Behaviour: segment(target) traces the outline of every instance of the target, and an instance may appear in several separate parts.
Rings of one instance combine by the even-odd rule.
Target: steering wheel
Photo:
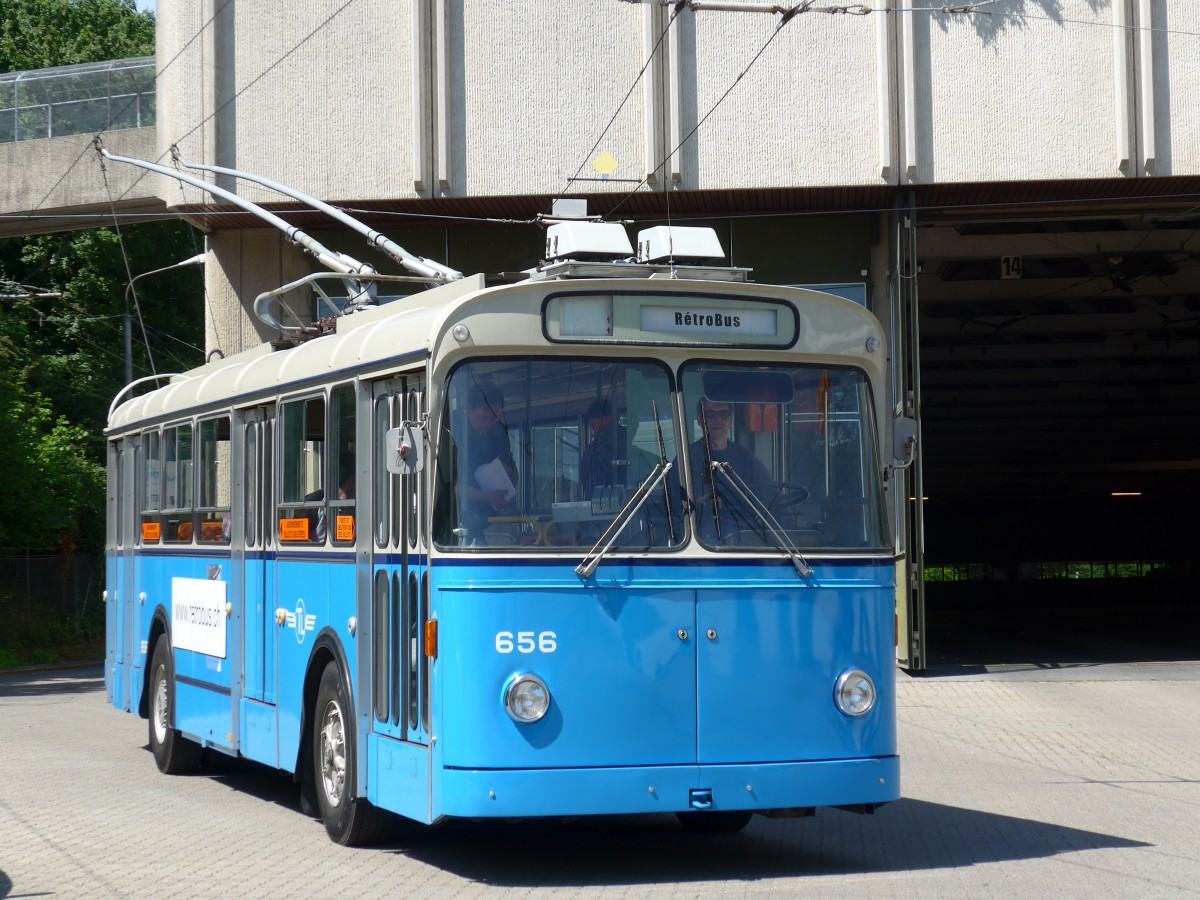
[[[793,510],[809,499],[811,493],[807,487],[797,484],[773,482],[748,485],[758,498],[774,513]]]

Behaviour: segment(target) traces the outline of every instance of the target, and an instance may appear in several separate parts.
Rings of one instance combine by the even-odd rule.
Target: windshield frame
[[[748,361],[695,357],[682,362],[675,370],[687,429],[684,480],[692,537],[696,544],[711,552],[791,553],[798,548],[806,556],[891,552],[889,503],[881,470],[874,397],[869,373],[847,360],[836,363],[771,359]],[[713,402],[704,397],[705,372],[725,373],[786,372],[805,383],[790,402],[731,402],[728,386],[722,385],[722,399]],[[786,524],[783,542],[753,507],[739,510],[736,492],[721,488],[719,472],[730,467],[746,484],[761,482],[776,493],[764,501],[764,507]],[[798,473],[801,431],[812,432],[805,450],[807,467],[821,476],[818,484],[807,484]],[[841,486],[830,483],[835,476],[860,480],[861,493],[836,495]],[[825,390],[825,410],[810,409],[813,383]],[[852,387],[853,399],[841,408],[831,406],[835,389],[844,393]],[[758,414],[757,431],[752,430],[751,414]],[[705,425],[701,425],[700,401],[705,405]],[[709,413],[715,414],[716,422],[708,423]],[[838,452],[839,442],[851,446]],[[857,441],[846,439],[857,431]],[[722,508],[728,521],[721,523]]]
[[[447,372],[431,435],[431,539],[438,552],[582,556],[593,547],[594,539],[618,518],[628,497],[659,461],[657,426],[622,406],[610,419],[630,457],[636,448],[638,459],[613,460],[627,480],[623,491],[604,491],[584,500],[581,472],[573,494],[561,503],[573,508],[559,509],[560,503],[545,504],[544,497],[506,515],[488,516],[489,527],[502,524],[524,532],[506,544],[463,534],[464,501],[456,495],[458,483],[471,464],[456,458],[458,440],[467,441],[463,418],[467,413],[462,385],[455,381],[469,371],[471,378],[491,378],[527,367],[546,367],[540,375],[554,377],[554,366],[564,367],[557,380],[571,386],[575,369],[615,373],[609,387],[620,382],[623,401],[629,372],[637,372],[652,387],[652,396],[638,397],[647,415],[652,404],[667,443],[673,448],[681,438],[676,416],[677,384],[672,364],[658,357],[636,354],[618,356],[608,353],[569,356],[552,352],[529,356],[481,355],[459,360]],[[539,400],[551,411],[561,403],[558,417],[530,413],[532,398],[509,387],[529,386],[528,380],[511,379],[502,391],[502,415],[497,417],[507,434],[515,469],[518,462],[526,480],[537,473],[537,454],[544,451],[548,434],[555,453],[563,439],[576,441],[566,449],[578,452],[578,468],[583,467],[591,402],[575,389],[569,402],[548,394]],[[647,505],[659,504],[665,508],[654,522],[672,521],[674,540],[664,540],[650,528],[651,540],[617,542],[609,554],[676,553],[690,544],[687,520],[677,488],[671,494],[665,485],[654,492]],[[513,485],[518,491],[542,493],[531,484],[523,484],[520,473],[514,472]],[[558,535],[559,526],[577,530],[578,534]],[[519,408],[525,411],[513,423],[508,413]],[[572,536],[575,541],[559,543],[558,539]],[[665,513],[668,497],[672,507],[671,515]],[[622,538],[627,522],[615,537]],[[565,415],[568,406],[576,417]]]

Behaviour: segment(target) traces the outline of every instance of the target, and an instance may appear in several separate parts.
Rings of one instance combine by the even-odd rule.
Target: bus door
[[[384,753],[393,756],[392,772],[409,778],[392,780],[400,794],[388,798],[389,808],[422,820],[428,815],[429,661],[424,654],[424,622],[428,617],[429,594],[427,536],[423,532],[425,502],[424,473],[397,475],[387,472],[385,443],[387,431],[407,421],[419,421],[424,414],[423,379],[416,374],[373,384],[371,423],[372,558],[370,598],[371,608],[370,653],[363,656],[360,684],[370,685],[371,731],[408,744],[407,748],[384,741]],[[381,767],[389,768],[387,758]]]
[[[108,460],[107,530],[106,538],[107,550],[105,563],[106,637],[105,680],[108,701],[117,708],[129,709],[131,701],[130,682],[135,636],[132,612],[134,605],[133,559],[135,516],[134,476],[137,438],[128,438],[109,443]]]
[[[274,568],[268,561],[274,550],[272,467],[274,409],[260,408],[245,412],[242,417],[241,516],[234,516],[234,563],[240,571],[244,621],[243,653],[244,705],[242,716],[242,753],[269,765],[277,765],[276,714],[276,654],[279,629],[276,624],[273,582]]]

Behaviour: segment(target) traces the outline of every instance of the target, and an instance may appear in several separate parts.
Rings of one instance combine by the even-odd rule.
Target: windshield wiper
[[[710,475],[721,474],[746,506],[756,514],[776,542],[778,548],[792,564],[801,577],[808,577],[813,573],[813,569],[774,517],[766,505],[741,478],[730,463],[713,460],[710,464]]]
[[[639,485],[624,507],[620,510],[596,543],[588,552],[574,571],[585,579],[589,577],[615,542],[624,528],[649,498],[654,489],[665,477],[672,468],[674,463],[660,461]],[[598,550],[607,538],[607,543]]]
[[[650,496],[656,486],[662,481],[670,541],[672,545],[675,539],[674,520],[671,508],[670,490],[665,478],[674,465],[666,459],[665,445],[656,401],[652,401],[652,410],[657,430],[658,438],[659,460],[655,467],[639,485],[625,506],[612,521],[600,538],[576,568],[576,573],[585,578],[590,576],[601,560],[605,556],[624,528]],[[598,547],[609,535],[611,531],[613,536],[600,552],[596,553]],[[653,530],[651,530],[651,540],[653,543]]]

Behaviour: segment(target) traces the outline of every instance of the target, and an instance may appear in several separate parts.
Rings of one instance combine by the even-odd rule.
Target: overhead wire
[[[877,13],[909,13],[922,12],[939,13],[961,17],[986,15],[992,19],[1006,19],[1046,21],[1061,25],[1073,25],[1087,27],[1119,28],[1131,32],[1147,32],[1190,37],[1200,37],[1200,33],[1180,29],[1069,18],[1008,10],[984,10],[979,8],[985,3],[945,4],[937,6],[872,6],[868,4],[853,4],[815,8],[811,1],[807,4],[797,4],[791,7],[779,7],[780,12],[791,11],[793,15],[800,11],[854,12],[861,15]],[[301,40],[251,81],[245,87],[185,133],[183,137],[189,136],[205,124],[231,102],[239,97],[285,59],[291,55],[356,0],[348,0]],[[148,84],[156,82],[212,24],[233,0],[222,0],[213,13],[156,73]],[[91,144],[81,145],[81,152],[34,207],[39,209],[85,155]],[[593,148],[592,153],[617,116],[654,56],[653,52]],[[673,7],[672,19],[685,6],[691,6],[686,0],[651,0],[658,5]],[[461,221],[493,222],[497,220],[486,217],[459,217],[451,217]],[[46,218],[25,214],[20,216],[0,215],[0,219],[8,220]],[[149,173],[142,173],[119,197],[123,197]],[[621,0],[621,2],[640,4],[643,0]],[[576,179],[586,163],[586,158],[576,172]],[[639,190],[646,180],[641,179],[634,191]],[[107,131],[112,117],[99,134]],[[139,214],[126,214],[126,218]],[[82,218],[62,216],[57,218]],[[518,220],[509,224],[521,224]]]
[[[114,227],[126,272],[127,280],[127,292],[132,295],[147,354],[151,369],[151,374],[157,374],[144,320],[142,314],[132,271],[120,224],[107,175],[107,167],[105,161],[101,156],[100,167],[111,209]]]
[[[724,101],[761,57],[791,18],[789,17],[782,20],[744,68],[734,79],[726,90],[688,133],[661,160],[655,170],[664,169],[677,152],[697,133],[700,128]],[[615,213],[639,190],[648,183],[649,176],[646,176],[632,189],[609,211],[608,215]]]
[[[590,149],[584,156],[574,175],[568,178],[564,191],[569,190],[570,184],[578,180],[581,173],[607,133],[621,113],[633,92],[644,76],[646,71],[658,55],[669,31],[682,8],[682,4],[676,4],[664,27],[660,32],[656,41],[649,55],[635,76],[629,88]],[[639,2],[639,0],[624,0],[624,2]]]

